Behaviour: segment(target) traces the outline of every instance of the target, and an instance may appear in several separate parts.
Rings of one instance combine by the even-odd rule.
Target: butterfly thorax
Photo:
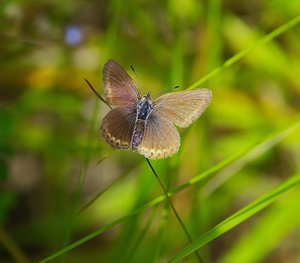
[[[153,104],[150,97],[150,96],[149,92],[147,95],[142,98],[139,102],[137,106],[137,118],[135,119],[139,120],[138,119],[146,121],[149,115],[153,109]]]
[[[136,118],[134,130],[131,141],[131,145],[133,150],[137,149],[138,145],[141,143],[144,133],[147,122],[151,112],[152,112],[154,106],[151,100],[150,94],[149,93],[141,99],[137,105],[136,114]]]

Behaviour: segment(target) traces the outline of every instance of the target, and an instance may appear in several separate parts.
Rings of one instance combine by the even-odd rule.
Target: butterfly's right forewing
[[[109,105],[120,106],[136,106],[140,98],[140,93],[138,88],[136,84],[132,78],[128,75],[118,63],[113,60],[109,60],[104,66],[103,77],[104,88],[106,100]]]
[[[132,134],[134,129],[136,114],[133,107],[123,106],[125,107],[118,107],[111,110],[104,118],[101,124],[101,132],[107,143],[113,147],[119,149],[127,149],[130,147]]]
[[[203,113],[210,103],[211,99],[212,92],[208,89],[202,88],[198,88],[198,89],[182,91],[180,92],[174,92],[166,94],[158,98],[154,101],[155,109],[154,109],[157,115],[160,115],[171,121],[176,125],[183,128],[187,127],[194,121]]]

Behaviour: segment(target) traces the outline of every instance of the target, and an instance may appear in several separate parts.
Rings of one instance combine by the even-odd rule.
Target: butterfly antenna
[[[133,66],[134,65],[130,65],[131,68],[133,72],[138,80],[140,85],[145,93],[146,93],[146,91],[143,85],[143,84],[140,79]]]
[[[98,98],[103,102],[111,109],[113,108],[103,99],[103,98],[95,89],[87,79],[84,79],[88,85]]]
[[[167,92],[172,91],[180,87],[181,86],[176,85],[178,86],[173,87],[158,93],[158,94],[155,95],[157,96],[167,93]]]

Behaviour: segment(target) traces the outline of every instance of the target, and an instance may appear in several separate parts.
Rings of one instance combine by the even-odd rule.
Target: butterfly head
[[[145,104],[150,104],[152,105],[151,93],[149,91],[146,95],[141,98],[138,104],[139,105],[143,104],[147,103]]]

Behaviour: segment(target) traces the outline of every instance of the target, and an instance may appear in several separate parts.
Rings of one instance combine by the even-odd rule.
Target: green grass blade
[[[125,216],[119,218],[115,220],[109,224],[98,229],[78,240],[74,242],[62,249],[54,253],[46,258],[39,261],[41,263],[49,262],[50,261],[71,250],[85,243],[90,240],[107,231],[113,227],[127,221],[129,219],[138,214],[145,209],[141,208]]]
[[[243,50],[232,57],[226,61],[220,66],[213,70],[202,78],[187,88],[188,89],[192,89],[197,87],[218,74],[228,68],[241,59],[247,55],[252,51],[258,47],[263,45],[277,37],[296,25],[300,22],[300,15],[292,19],[288,21],[288,22],[277,28],[265,36],[251,46]]]
[[[187,182],[171,190],[167,195],[171,196],[193,185],[203,182],[203,181],[221,170],[227,173],[226,176],[228,179],[230,171],[232,174],[243,167],[248,163],[265,152],[278,143],[290,134],[296,130],[300,128],[300,118],[297,118],[285,127],[269,134],[259,141],[251,145],[247,148],[241,150],[212,167],[187,181]],[[154,205],[160,202],[164,199],[163,194],[149,203],[150,206]]]
[[[289,243],[300,226],[299,216],[300,198],[300,191],[296,189],[284,195],[279,201],[275,203],[262,214],[258,220],[242,233],[242,236],[238,238],[218,263],[237,263],[241,262],[245,263],[269,261],[271,260],[266,258],[270,253],[279,247],[284,243]]]
[[[124,258],[126,259],[125,262],[132,262],[132,259],[137,251],[139,247],[145,238],[145,237],[149,230],[155,219],[155,217],[158,211],[158,206],[155,206],[152,211],[148,218],[148,219],[144,227],[137,237],[129,251],[127,256]]]
[[[254,201],[229,217],[206,233],[194,241],[179,252],[175,256],[169,260],[170,263],[179,261],[205,245],[211,241],[222,235],[249,218],[253,215],[260,211],[271,204],[284,193],[286,192],[300,183],[300,172],[287,180],[270,192],[259,198]]]

